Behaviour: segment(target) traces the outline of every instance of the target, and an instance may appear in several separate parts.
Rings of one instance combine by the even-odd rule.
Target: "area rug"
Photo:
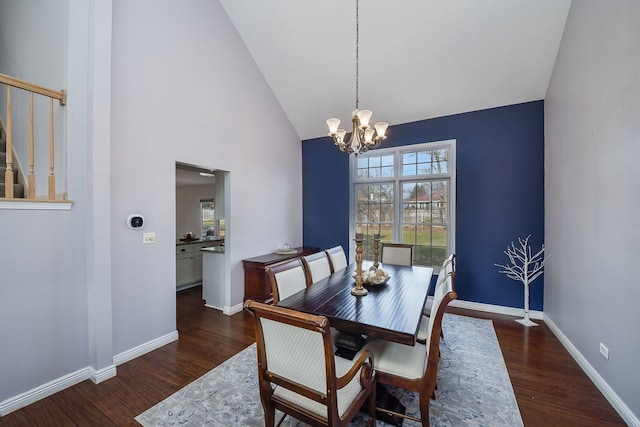
[[[444,337],[441,341],[441,358],[439,366],[436,399],[431,401],[430,412],[430,422],[432,426],[515,427],[523,424],[499,344],[491,321],[445,313],[443,320],[443,331]],[[253,344],[198,379],[135,418],[142,426],[233,426],[260,427],[264,426],[263,412],[258,393],[257,364],[256,348]],[[391,388],[390,393],[396,396],[407,408],[407,413],[420,417],[417,394],[399,389]],[[368,415],[357,415],[350,427],[359,427],[365,425]],[[307,425],[287,416],[282,425],[290,427]],[[420,424],[405,419],[403,426],[416,426]],[[390,426],[379,420],[377,426]]]

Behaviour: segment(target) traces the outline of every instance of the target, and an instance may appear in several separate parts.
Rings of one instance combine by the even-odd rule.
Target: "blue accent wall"
[[[519,308],[523,308],[523,285],[501,274],[494,263],[505,264],[509,262],[504,252],[513,241],[531,234],[530,245],[537,252],[544,239],[544,105],[543,100],[390,126],[383,148],[452,139],[456,140],[457,163],[456,214],[456,289],[461,300]],[[337,149],[329,137],[303,141],[303,245],[324,248],[340,245],[349,250],[349,157]],[[530,286],[530,310],[543,310],[544,274]]]

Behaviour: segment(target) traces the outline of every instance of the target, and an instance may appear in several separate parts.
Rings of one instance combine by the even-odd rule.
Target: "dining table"
[[[363,284],[368,291],[366,295],[353,295],[351,291],[355,285],[355,272],[358,264],[350,264],[290,296],[280,301],[277,305],[312,314],[326,316],[330,326],[340,332],[335,338],[336,355],[351,359],[355,356],[369,338],[386,340],[412,346],[416,344],[416,339],[434,268],[419,266],[407,266],[388,264],[378,264],[389,275],[388,280],[382,284]],[[395,414],[405,414],[406,407],[382,385],[378,384],[376,394],[376,407],[387,409],[378,414],[379,419],[395,426],[402,426],[402,419]],[[363,271],[369,270],[374,262],[363,261],[362,267]]]
[[[350,293],[355,284],[354,273],[357,265],[353,263],[279,302],[278,305],[311,314],[327,316],[329,324],[347,337],[335,343],[339,348],[342,343],[346,348],[359,347],[367,336],[414,346],[433,271],[431,267],[415,266],[405,266],[389,264],[378,264],[389,275],[385,284],[363,284],[368,291],[367,295],[357,296]],[[362,265],[363,271],[369,269],[373,263],[364,261]],[[362,336],[362,340],[356,338],[357,343],[350,343],[348,336],[355,337]]]

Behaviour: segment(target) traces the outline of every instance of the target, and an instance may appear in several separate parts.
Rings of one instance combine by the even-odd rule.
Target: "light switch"
[[[143,234],[143,244],[152,244],[156,242],[156,239],[155,232],[146,232],[144,233]]]

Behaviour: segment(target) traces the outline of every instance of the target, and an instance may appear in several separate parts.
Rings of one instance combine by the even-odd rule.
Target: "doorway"
[[[175,205],[176,277],[176,292],[198,286],[202,286],[202,298],[206,306],[223,311],[229,307],[230,291],[229,254],[229,233],[228,206],[229,172],[213,168],[176,162],[175,171]]]

